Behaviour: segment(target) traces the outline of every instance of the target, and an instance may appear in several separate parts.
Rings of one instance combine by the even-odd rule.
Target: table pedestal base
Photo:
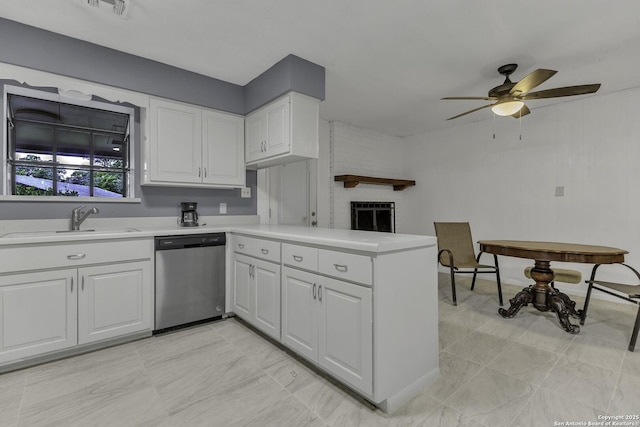
[[[575,302],[570,299],[566,294],[560,292],[551,285],[554,275],[553,271],[549,268],[549,261],[535,261],[535,266],[531,271],[531,277],[537,282],[519,292],[515,297],[509,300],[511,306],[507,309],[499,308],[499,314],[505,318],[511,318],[519,311],[521,307],[526,306],[531,303],[540,311],[552,311],[556,313],[558,319],[564,330],[572,334],[577,334],[580,330],[579,326],[571,324],[569,320],[569,316],[577,318],[581,318],[581,310],[575,310]]]

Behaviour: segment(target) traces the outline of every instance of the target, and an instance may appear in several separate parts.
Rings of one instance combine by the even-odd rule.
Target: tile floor
[[[393,415],[386,415],[369,407],[235,320],[231,319],[131,343],[6,374],[0,376],[0,426],[275,426],[279,427],[318,426],[555,426],[570,422],[596,422],[601,415],[640,415],[640,348],[634,354],[626,350],[635,314],[635,307],[593,300],[589,318],[579,335],[566,334],[559,326],[553,314],[526,307],[513,319],[503,319],[497,315],[497,299],[494,282],[480,281],[474,293],[468,290],[469,281],[461,277],[458,283],[458,307],[451,306],[449,281],[446,275],[440,275],[440,379]],[[520,288],[505,286],[504,297],[511,298]]]

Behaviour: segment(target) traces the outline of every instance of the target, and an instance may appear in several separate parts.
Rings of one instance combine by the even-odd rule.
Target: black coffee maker
[[[181,211],[182,209],[180,220],[179,222],[180,226],[185,227],[198,226],[198,215],[196,210],[197,208],[197,202],[181,202]]]

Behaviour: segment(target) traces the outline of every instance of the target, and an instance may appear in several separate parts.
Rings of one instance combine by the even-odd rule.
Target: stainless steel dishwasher
[[[224,233],[201,234],[155,237],[155,321],[154,332],[158,333],[180,327],[221,317],[225,311],[225,249],[226,239]]]

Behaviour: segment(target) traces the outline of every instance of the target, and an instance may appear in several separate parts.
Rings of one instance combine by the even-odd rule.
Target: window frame
[[[88,202],[92,203],[99,202],[138,202],[142,201],[135,197],[136,181],[135,167],[136,163],[135,151],[136,137],[136,116],[134,108],[120,104],[93,100],[91,95],[86,95],[79,91],[58,89],[56,93],[31,87],[17,86],[6,82],[3,86],[2,110],[3,114],[2,134],[2,172],[3,180],[0,197],[0,201],[20,201],[59,202],[63,201],[72,202]],[[129,115],[130,119],[128,124],[129,130],[128,157],[126,161],[128,168],[125,179],[126,196],[117,198],[88,196],[71,197],[67,196],[28,196],[11,194],[14,183],[12,168],[8,163],[9,147],[7,123],[8,111],[8,94],[19,95],[86,107],[112,111]]]

